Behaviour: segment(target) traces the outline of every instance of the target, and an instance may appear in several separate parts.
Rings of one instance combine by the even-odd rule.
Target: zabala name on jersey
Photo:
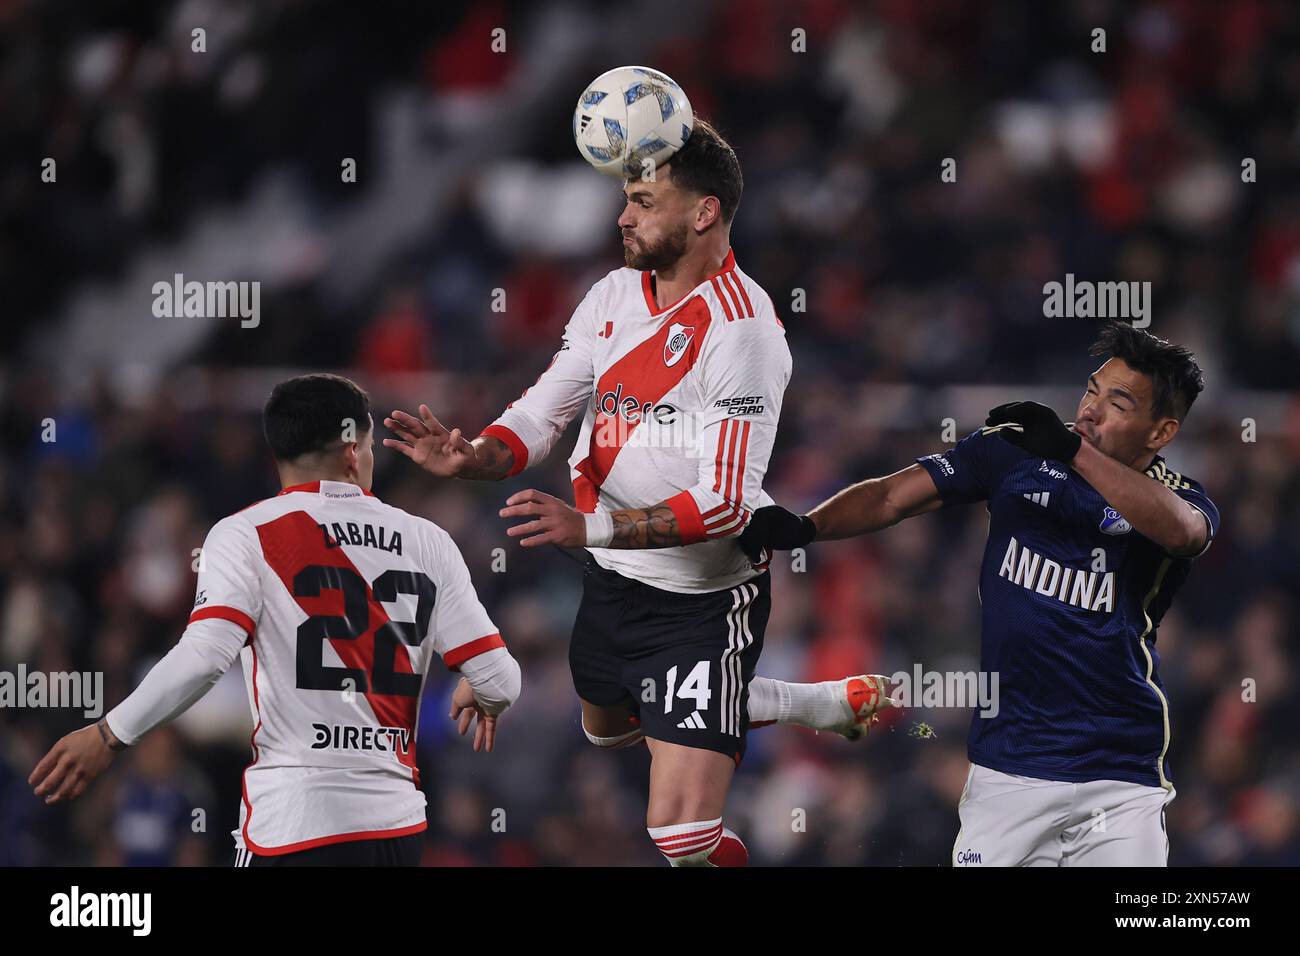
[[[318,722],[311,724],[314,737],[311,749],[354,750],[388,752],[406,754],[410,752],[412,731],[408,728],[369,725],[327,724]]]
[[[341,523],[333,522],[328,527],[324,524],[318,524],[324,538],[325,547],[332,549],[345,544],[375,548],[399,555],[403,554],[401,533],[397,531],[390,531],[382,526],[352,522]]]
[[[1115,571],[1097,572],[1066,567],[1059,562],[1041,555],[1018,543],[1015,537],[1011,536],[998,575],[1037,593],[1053,597],[1062,602],[1085,610],[1114,612]]]

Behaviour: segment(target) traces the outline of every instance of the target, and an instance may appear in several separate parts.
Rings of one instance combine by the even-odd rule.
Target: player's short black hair
[[[1152,383],[1152,411],[1156,418],[1174,417],[1181,423],[1204,386],[1203,373],[1192,351],[1122,322],[1110,322],[1103,329],[1099,339],[1090,347],[1090,355],[1120,358],[1134,370],[1148,376]]]
[[[696,116],[692,131],[686,142],[669,160],[670,179],[677,187],[702,196],[716,196],[719,201],[721,215],[724,222],[729,224],[733,221],[743,192],[743,179],[740,164],[733,148],[710,123]]]
[[[263,418],[264,433],[276,461],[292,461],[303,455],[321,451],[340,441],[348,420],[354,422],[356,435],[364,434],[371,429],[369,396],[356,383],[344,377],[328,373],[311,373],[280,382],[273,389],[264,407]]]

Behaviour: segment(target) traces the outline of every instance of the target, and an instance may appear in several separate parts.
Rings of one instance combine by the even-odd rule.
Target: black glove
[[[738,539],[741,548],[753,563],[761,563],[764,550],[790,550],[804,546],[815,540],[816,526],[808,516],[795,514],[779,506],[773,505],[757,509],[753,514],[748,525]]]
[[[983,433],[994,434],[1034,455],[1069,464],[1077,454],[1081,445],[1082,437],[1066,426],[1052,409],[1040,403],[1029,401],[1007,403],[990,410]]]

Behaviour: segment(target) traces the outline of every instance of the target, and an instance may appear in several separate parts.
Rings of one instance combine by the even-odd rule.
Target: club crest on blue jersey
[[[1132,525],[1113,508],[1105,507],[1103,513],[1103,518],[1100,525],[1100,530],[1104,533],[1112,535],[1119,535],[1127,533],[1132,529]]]

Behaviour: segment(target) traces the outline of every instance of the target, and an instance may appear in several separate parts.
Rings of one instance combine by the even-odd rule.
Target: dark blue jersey
[[[947,452],[918,459],[934,480],[945,505],[986,500],[991,522],[978,585],[982,608],[981,670],[999,675],[997,716],[973,718],[967,750],[971,762],[1006,773],[1071,782],[1110,779],[1168,787],[1169,703],[1159,675],[1155,642],[1158,623],[1189,572],[1192,559],[1174,557],[1132,528],[1087,481],[1063,463],[1034,456],[992,434],[974,432]],[[1205,514],[1212,538],[1219,526],[1219,513],[1198,483],[1170,470],[1159,456],[1145,472]]]

